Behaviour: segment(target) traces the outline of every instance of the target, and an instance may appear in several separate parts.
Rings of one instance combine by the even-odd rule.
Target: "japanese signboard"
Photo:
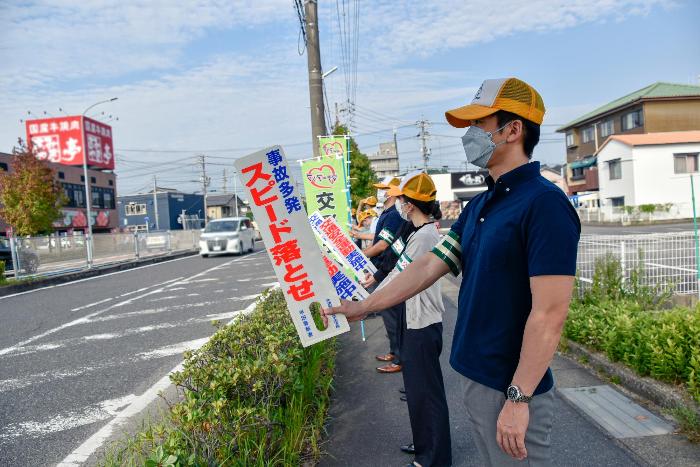
[[[66,165],[83,165],[83,158],[87,155],[87,166],[112,170],[115,169],[112,130],[110,126],[89,118],[81,116],[66,116],[64,117],[30,120],[26,121],[27,140],[30,147],[39,159]]]
[[[319,138],[320,153],[322,158],[342,158],[345,162],[348,157],[348,152],[347,148],[348,144],[348,139],[344,136],[324,136]]]
[[[345,300],[349,300],[353,299],[362,300],[370,296],[366,289],[359,284],[343,270],[343,266],[339,264],[324,254],[323,259],[329,275],[336,290],[338,297]]]
[[[307,160],[302,163],[302,169],[307,207],[310,212],[319,211],[323,217],[334,216],[345,232],[349,232],[350,212],[348,198],[348,189],[344,181],[343,168],[344,163],[342,158],[322,158],[318,160]]]
[[[339,257],[347,267],[359,277],[364,278],[367,273],[373,274],[377,271],[375,267],[351,239],[342,230],[336,221],[332,217],[324,218],[318,211],[309,216],[309,223],[321,241]]]
[[[307,215],[301,203],[300,195],[293,180],[289,175],[287,161],[281,147],[275,146],[236,160],[235,166],[250,196],[250,206],[260,229],[261,235],[284,294],[289,311],[303,346],[307,346],[348,331],[349,327],[344,316],[334,315],[330,317],[327,328],[323,330],[317,329],[312,316],[312,309],[319,305],[326,307],[337,305],[339,300],[308,221]]]

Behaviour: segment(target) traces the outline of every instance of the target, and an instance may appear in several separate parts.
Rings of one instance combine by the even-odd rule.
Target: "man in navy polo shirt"
[[[411,263],[392,283],[392,287],[379,290],[362,302],[343,302],[340,307],[324,310],[324,314],[343,313],[352,321],[415,295],[449,272],[462,275],[450,362],[453,368],[465,377],[465,404],[468,417],[472,420],[477,447],[487,465],[516,465],[525,459],[532,466],[551,465],[550,437],[553,415],[553,379],[549,365],[559,341],[573,289],[580,224],[577,214],[562,191],[540,175],[539,162],[529,162],[537,142],[545,110],[542,99],[535,89],[517,78],[486,80],[469,105],[446,112],[447,122],[456,127],[469,127],[462,139],[468,162],[489,170],[488,190],[478,195],[468,204],[451,230],[432,251]]]

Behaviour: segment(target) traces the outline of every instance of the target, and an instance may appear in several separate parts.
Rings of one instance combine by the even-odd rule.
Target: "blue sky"
[[[145,188],[156,172],[162,185],[193,191],[198,186],[194,157],[201,152],[211,156],[212,189],[221,189],[223,168],[232,174],[232,160],[259,147],[282,143],[290,158],[305,158],[311,154],[306,57],[297,53],[299,24],[292,0],[111,1],[41,0],[0,5],[0,56],[4,69],[0,81],[0,151],[9,151],[24,129],[20,121],[28,115],[59,114],[58,107],[77,115],[94,102],[117,95],[119,101],[96,108],[93,116],[119,116],[113,124],[120,193],[129,193]],[[433,166],[462,167],[465,159],[459,139],[463,131],[444,125],[444,110],[467,103],[483,79],[517,75],[540,90],[548,109],[536,158],[554,164],[564,161],[563,136],[552,133],[556,124],[564,123],[604,103],[659,80],[697,84],[700,77],[700,2],[689,0],[596,0],[466,1],[376,0],[360,2],[355,127],[361,149],[368,154],[377,150],[378,142],[389,141],[396,125],[402,166],[406,168],[420,163],[415,123],[422,116],[431,121]],[[326,79],[328,103],[344,102],[346,67],[341,59],[337,4],[351,9],[354,0],[319,0],[323,68],[341,67]]]

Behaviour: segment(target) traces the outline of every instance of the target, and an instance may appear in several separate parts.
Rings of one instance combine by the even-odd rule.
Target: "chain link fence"
[[[610,257],[619,260],[625,280],[629,280],[631,273],[636,269],[642,273],[640,279],[641,285],[657,286],[665,290],[670,290],[677,294],[699,294],[694,231],[632,235],[581,235],[579,246],[577,264],[578,278],[582,287],[590,286],[595,270],[596,260]]]
[[[88,259],[88,243],[84,235],[58,236],[48,236],[13,238],[9,239],[9,252],[6,262],[6,274],[19,278],[29,276],[45,276],[77,271],[90,267]],[[101,266],[153,256],[165,255],[180,251],[197,250],[199,245],[200,230],[187,230],[185,231],[174,231],[102,234],[94,234],[92,245],[92,267]]]

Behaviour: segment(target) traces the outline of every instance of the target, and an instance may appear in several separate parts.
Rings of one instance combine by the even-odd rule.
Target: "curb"
[[[109,273],[136,268],[141,266],[158,263],[181,258],[198,254],[197,250],[187,250],[164,255],[151,257],[132,261],[123,262],[66,274],[48,277],[14,285],[0,286],[0,297],[13,294],[27,291],[43,287],[55,285],[98,276]]]
[[[671,385],[657,381],[647,377],[638,376],[631,370],[621,365],[610,361],[607,357],[600,353],[591,351],[579,344],[567,339],[566,343],[567,349],[564,353],[577,357],[584,357],[588,359],[587,365],[602,372],[608,376],[617,379],[620,386],[666,409],[672,409],[682,406],[690,408],[700,415],[700,407],[695,402],[690,400]]]

